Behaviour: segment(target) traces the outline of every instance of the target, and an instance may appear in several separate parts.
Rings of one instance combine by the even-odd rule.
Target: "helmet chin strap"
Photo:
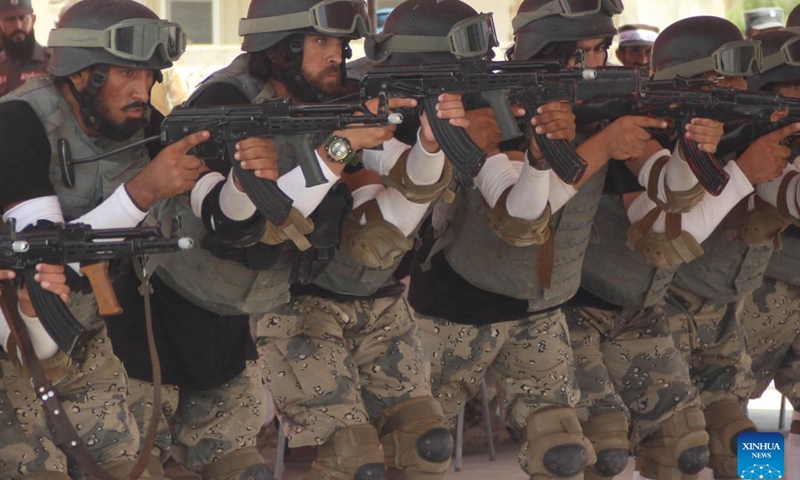
[[[100,90],[107,80],[109,69],[108,65],[102,64],[95,67],[88,83],[82,92],[78,91],[71,79],[68,79],[68,84],[71,92],[78,102],[85,122],[93,129],[99,129],[102,123],[101,118],[94,108],[94,101]]]

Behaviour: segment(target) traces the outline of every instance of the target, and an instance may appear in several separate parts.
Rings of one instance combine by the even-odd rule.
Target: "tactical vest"
[[[58,197],[65,219],[72,220],[85,214],[111,195],[119,186],[128,181],[141,171],[150,161],[146,146],[135,148],[97,162],[75,165],[75,184],[72,189],[64,185],[58,155],[57,143],[59,139],[67,139],[74,159],[98,155],[142,139],[143,131],[123,142],[114,142],[106,138],[93,139],[82,130],[69,104],[49,77],[39,77],[30,80],[13,92],[3,97],[0,102],[24,101],[30,105],[43,125],[50,143],[51,159],[49,170],[49,179]],[[94,295],[74,292],[71,297],[70,310],[85,327],[92,329],[99,325]]]
[[[747,295],[761,285],[762,278],[774,249],[772,241],[759,245],[749,246],[737,239],[730,240],[726,238],[719,227],[701,245],[705,253],[694,260],[679,267],[675,277],[675,285],[708,299],[719,302],[733,303]]]
[[[782,248],[774,252],[768,265],[765,275],[769,277],[785,282],[791,285],[800,286],[800,228],[790,225],[781,237]]]
[[[312,283],[334,293],[362,297],[369,297],[385,286],[395,284],[394,273],[402,260],[402,256],[395,261],[390,268],[384,270],[367,267],[355,261],[341,248],[336,251],[332,260],[325,269]]]
[[[608,302],[628,310],[638,310],[655,305],[663,298],[675,273],[675,269],[660,269],[650,266],[639,253],[630,249],[626,244],[627,233],[630,223],[621,196],[612,194],[603,194],[600,200],[598,209],[594,219],[594,230],[586,251],[586,258],[583,264],[581,286],[593,294]]]
[[[445,238],[452,236],[444,246],[445,257],[455,271],[472,284],[481,289],[511,297],[528,300],[530,311],[538,311],[560,305],[573,296],[579,288],[584,253],[589,240],[592,221],[602,192],[607,166],[591,177],[570,201],[552,217],[551,224],[555,238],[555,258],[551,288],[546,289],[541,285],[537,273],[539,246],[514,247],[504,241],[490,229],[487,219],[487,208],[483,202],[481,194],[475,187],[463,188],[459,203],[452,214],[449,228],[451,232],[445,232]],[[439,209],[447,209],[447,205],[440,203]]]
[[[181,217],[183,233],[195,239],[196,248],[170,255],[165,255],[159,260],[158,275],[172,289],[201,307],[223,316],[264,313],[289,301],[289,280],[294,249],[285,249],[272,267],[267,270],[252,270],[240,263],[219,258],[200,246],[206,232],[201,220],[195,216],[187,199],[180,197],[173,200],[173,206],[160,205],[157,215],[163,223],[169,223],[173,214]],[[262,95],[272,96],[271,90],[263,81],[248,74],[246,55],[240,55],[227,67],[207,78],[187,101],[190,106],[202,91],[214,84],[225,83],[233,85],[255,102]]]

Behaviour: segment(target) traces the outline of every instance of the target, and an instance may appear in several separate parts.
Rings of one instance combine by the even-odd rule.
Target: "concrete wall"
[[[219,40],[217,45],[190,45],[186,54],[176,65],[176,69],[189,89],[209,73],[226,64],[239,53],[238,20],[246,15],[249,0],[206,0],[212,2],[215,19],[214,38]],[[711,15],[724,16],[727,9],[735,5],[743,0],[625,0],[626,11],[617,17],[617,25],[628,23],[648,23],[662,28],[681,18],[697,15]],[[464,0],[480,12],[493,12],[502,45],[512,41],[511,20],[522,0]],[[37,15],[36,30],[37,37],[44,45],[49,31],[53,26],[61,9],[72,0],[32,0]],[[168,0],[136,0],[146,5],[163,17],[166,13]],[[377,8],[383,8],[397,5],[402,0],[377,0]],[[363,51],[357,41],[353,46],[355,56],[360,56]]]

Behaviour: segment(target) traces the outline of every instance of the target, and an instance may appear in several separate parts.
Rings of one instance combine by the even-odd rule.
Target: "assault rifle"
[[[308,187],[327,182],[315,155],[315,150],[331,132],[338,130],[397,124],[402,123],[402,114],[387,111],[385,98],[381,101],[378,114],[372,114],[363,103],[296,104],[290,99],[272,99],[259,105],[196,107],[176,107],[162,122],[160,136],[149,138],[103,155],[85,159],[72,159],[68,146],[63,139],[59,141],[59,154],[65,186],[74,185],[74,165],[96,161],[149,141],[160,140],[163,145],[171,144],[190,134],[204,130],[210,131],[210,139],[195,147],[195,154],[207,162],[221,159],[229,162],[246,193],[261,213],[276,226],[284,225],[292,206],[292,200],[278,188],[275,181],[257,178],[252,170],[243,170],[234,158],[236,142],[249,137],[273,137],[278,155],[295,159],[303,172]]]
[[[79,353],[89,334],[56,294],[45,290],[34,279],[36,273],[35,266],[40,263],[58,264],[81,263],[81,272],[87,276],[97,299],[100,315],[116,315],[122,312],[108,276],[106,261],[132,256],[172,252],[191,248],[194,242],[190,238],[173,236],[165,237],[157,227],[95,229],[83,224],[67,224],[45,229],[37,227],[33,231],[0,235],[0,269],[10,269],[19,273],[28,290],[33,305],[45,329],[62,351],[71,356]],[[7,305],[8,308],[17,309],[16,305]],[[13,221],[9,230],[14,231]]]
[[[438,96],[444,93],[478,94],[493,110],[505,141],[523,135],[512,112],[509,101],[509,95],[512,91],[526,89],[536,101],[525,107],[535,112],[535,107],[548,102],[560,100],[572,100],[583,85],[596,81],[597,71],[588,69],[565,69],[561,63],[553,61],[493,62],[483,58],[450,63],[422,65],[386,66],[379,64],[363,77],[360,83],[360,96],[363,100],[385,95],[412,97],[418,99],[422,108],[429,112],[435,112]],[[428,115],[430,125],[442,149],[454,166],[470,177],[477,175],[486,160],[486,155],[469,137],[464,129],[450,125],[448,120],[438,119],[436,115]],[[566,141],[551,140],[534,132],[536,140],[552,164],[552,168],[565,182],[576,183],[586,170],[586,163]]]
[[[777,110],[789,110],[790,114],[789,121],[800,120],[800,100],[788,98],[782,95],[765,92],[740,91],[712,86],[703,90],[694,88],[662,89],[653,89],[641,97],[620,97],[585,103],[574,108],[575,115],[584,122],[627,115],[648,115],[669,118],[678,135],[679,142],[689,164],[701,185],[712,195],[718,195],[727,184],[728,174],[723,169],[722,163],[712,154],[699,150],[694,142],[690,142],[685,139],[685,126],[691,118],[711,118],[723,122],[727,122],[744,119],[764,125],[770,125],[769,117]],[[731,145],[718,149],[722,153],[733,151]],[[757,130],[750,130],[750,142],[757,137]],[[786,124],[781,122],[774,125],[770,131]],[[748,142],[739,146],[747,146]]]

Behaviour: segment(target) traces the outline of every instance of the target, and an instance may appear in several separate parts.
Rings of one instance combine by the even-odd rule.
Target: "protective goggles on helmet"
[[[727,42],[713,52],[709,57],[702,58],[659,70],[652,76],[656,80],[668,79],[680,75],[686,77],[690,77],[710,71],[714,71],[724,76],[737,77],[745,77],[760,73],[762,68],[762,57],[761,42],[750,40]]]
[[[103,48],[108,52],[117,57],[126,60],[144,62],[149,61],[158,50],[163,61],[170,62],[179,59],[186,49],[186,36],[179,24],[163,20],[135,18],[122,21],[103,30],[95,30],[76,28],[62,28],[51,30],[48,41],[48,47],[64,47]]]
[[[366,36],[369,31],[369,21],[365,3],[361,0],[324,0],[305,11],[291,14],[249,19],[241,19],[239,25],[239,35],[243,36],[253,34],[278,32],[311,28],[323,35],[351,35],[357,32],[358,36]]]
[[[515,33],[524,26],[533,21],[550,16],[557,15],[567,18],[578,19],[582,17],[598,14],[602,11],[611,16],[622,13],[624,6],[621,0],[553,0],[535,11],[527,12],[523,12],[516,15],[512,22],[513,29]]]
[[[800,66],[800,36],[787,40],[782,46],[779,51],[764,57],[762,61],[762,72],[765,72],[782,65],[796,66]]]
[[[424,53],[447,52],[458,58],[467,58],[485,55],[494,47],[499,46],[494,21],[491,13],[484,13],[459,21],[453,26],[445,37],[388,34],[378,35],[370,35],[366,38],[364,47],[367,57],[373,61],[382,61],[388,58],[392,53]]]

